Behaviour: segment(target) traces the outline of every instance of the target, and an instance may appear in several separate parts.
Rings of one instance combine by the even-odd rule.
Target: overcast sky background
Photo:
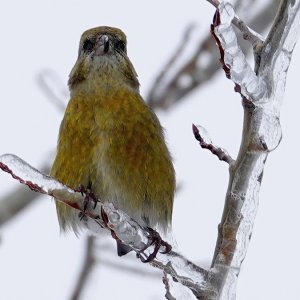
[[[0,50],[1,88],[0,128],[1,132],[0,153],[15,153],[35,167],[39,167],[46,161],[52,161],[62,116],[37,86],[36,77],[41,70],[48,68],[55,70],[66,85],[69,73],[76,59],[79,39],[82,32],[89,28],[101,25],[120,27],[128,36],[128,53],[139,75],[142,95],[146,95],[156,75],[179,42],[186,26],[193,22],[200,26],[199,35],[207,35],[214,10],[205,0],[175,1],[168,0],[162,1],[90,1],[67,0],[39,1],[35,0],[19,1],[2,1],[0,19],[1,46]],[[212,80],[168,112],[158,112],[158,116],[166,130],[167,140],[174,158],[178,181],[182,187],[175,200],[174,215],[174,233],[181,252],[194,261],[207,266],[212,258],[228,180],[228,167],[208,152],[200,149],[192,134],[191,123],[200,124],[206,128],[215,142],[228,150],[235,158],[240,144],[243,114],[239,95],[233,91],[233,84],[220,71]],[[300,226],[299,181],[299,124],[299,80],[300,50],[299,45],[295,50],[289,72],[281,119],[284,139],[277,150],[270,154],[266,166],[260,196],[260,205],[249,250],[243,265],[238,284],[238,299],[249,300],[278,299],[299,299],[300,289],[298,272],[300,265],[298,257],[300,252],[299,231]],[[0,230],[0,281],[1,299],[64,300],[71,294],[83,256],[83,237],[77,238],[72,234],[60,235],[53,201],[48,197],[40,197],[38,202]],[[163,299],[164,288],[159,277],[135,275],[124,272],[121,267],[129,261],[131,257],[117,258],[115,254],[101,251],[99,255],[99,267],[93,276],[84,298],[88,300],[107,299]],[[6,174],[0,172],[0,198],[19,185]],[[102,263],[105,259],[120,262],[120,270],[115,270]],[[137,268],[151,272],[151,267],[136,263]]]

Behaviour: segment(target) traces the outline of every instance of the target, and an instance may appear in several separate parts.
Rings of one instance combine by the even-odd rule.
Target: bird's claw
[[[89,185],[87,188],[82,185],[81,184],[78,191],[83,195],[81,196],[85,196],[83,204],[83,209],[84,213],[86,211],[88,207],[91,202],[94,202],[93,207],[93,209],[95,209],[99,201]]]
[[[149,227],[147,227],[148,235],[148,241],[146,245],[142,250],[137,253],[137,257],[144,263],[146,263],[150,262],[154,260],[161,247],[162,247],[166,248],[162,251],[160,251],[160,253],[165,254],[169,253],[172,249],[172,246],[163,240],[162,239],[158,232]],[[109,220],[107,214],[104,210],[102,206],[101,209],[101,217],[104,224],[104,226],[108,227]],[[143,252],[148,248],[154,245],[154,251],[146,258],[142,257],[147,255]],[[111,230],[112,237],[118,241],[119,239],[113,230]]]
[[[108,224],[109,220],[106,212],[104,210],[102,205],[101,207],[101,211],[100,209],[101,217],[105,227],[108,227]]]
[[[165,250],[160,252],[160,253],[165,254],[169,253],[172,249],[172,246],[163,240],[162,239],[158,232],[148,227],[147,229],[149,233],[148,238],[148,242],[146,246],[141,250],[138,256],[144,264],[152,261],[156,258],[157,253],[158,253],[160,248],[164,246]],[[144,251],[147,249],[154,244],[154,250],[146,259],[141,256],[140,254],[144,254],[145,255]]]

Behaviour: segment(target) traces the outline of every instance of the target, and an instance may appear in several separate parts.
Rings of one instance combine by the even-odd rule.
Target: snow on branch
[[[119,239],[125,244],[129,245],[138,255],[141,259],[141,261],[145,261],[155,249],[155,245],[148,246],[149,231],[142,227],[125,213],[117,209],[110,203],[103,203],[99,200],[95,209],[89,207],[84,211],[84,203],[85,197],[84,193],[72,189],[55,180],[54,178],[43,174],[20,158],[12,154],[5,154],[0,156],[0,168],[11,175],[15,179],[21,183],[26,185],[33,191],[51,196],[57,201],[65,203],[87,217],[87,227],[95,232],[107,228],[113,233],[112,236]],[[150,264],[162,270],[178,282],[189,288],[195,295],[201,295],[206,284],[206,280],[208,272],[194,264],[175,251],[171,251],[164,253],[166,249],[162,246],[160,250]],[[106,220],[102,220],[104,215]]]

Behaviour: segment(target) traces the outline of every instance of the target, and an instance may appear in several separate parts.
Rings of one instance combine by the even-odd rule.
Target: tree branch
[[[0,227],[4,225],[30,205],[36,201],[39,195],[30,190],[26,189],[22,186],[17,188],[3,197],[0,201]],[[48,173],[50,168],[50,167],[45,165],[40,169],[44,173]]]
[[[168,72],[164,72],[165,66],[158,76],[160,80],[156,79],[151,88],[147,98],[149,105],[155,109],[168,109],[178,102],[183,101],[185,96],[210,79],[219,70],[218,55],[216,48],[211,36],[207,36],[196,48],[193,56],[180,67],[171,77]],[[49,69],[45,69],[40,72],[37,77],[37,81],[38,85],[47,97],[47,99],[56,106],[60,112],[65,108],[64,100],[68,98],[67,89],[63,86],[62,82],[55,72]],[[3,197],[0,201],[1,208],[0,211],[0,226],[15,216],[36,199],[38,195],[20,188]],[[255,28],[259,31],[263,31],[267,27],[274,16],[279,0],[272,0],[265,8],[249,19],[249,26]],[[167,67],[168,71],[178,58],[178,56],[190,40],[191,27],[188,27],[185,32],[178,48],[169,60]],[[188,85],[183,87],[179,83],[182,77],[190,78]],[[45,173],[43,168],[38,169]],[[243,51],[247,50],[244,46]]]
[[[173,295],[172,295],[170,286],[169,279],[166,273],[164,271],[163,276],[163,281],[165,288],[166,292],[165,297],[167,300],[176,300]]]
[[[214,257],[212,263],[212,269],[216,275],[215,279],[219,290],[220,299],[235,299],[235,289],[240,269],[248,248],[258,204],[259,191],[262,180],[264,166],[269,152],[277,147],[281,139],[281,131],[279,119],[280,107],[280,101],[283,97],[286,75],[293,49],[299,35],[299,0],[294,1],[282,1],[276,19],[268,37],[261,47],[254,48],[256,60],[255,73],[251,69],[239,47],[231,22],[235,15],[232,5],[224,1],[220,4],[214,18],[214,22],[212,26],[212,33],[216,40],[220,51],[222,64],[227,76],[235,83],[237,92],[241,94],[244,106],[244,119],[243,136],[238,156],[235,162],[230,166],[230,176],[223,214],[219,229],[218,238]]]
[[[71,297],[70,296],[70,300],[78,300],[82,298],[82,293],[88,281],[90,275],[95,266],[95,262],[96,262],[94,251],[95,245],[95,237],[93,236],[88,236],[86,240],[86,246],[85,255],[83,263],[82,268],[77,281],[75,285],[74,286],[74,290]]]
[[[243,38],[246,40],[248,40],[255,48],[257,45],[261,45],[263,42],[264,38],[256,32],[254,31],[250,28],[240,19],[235,15],[231,21],[234,26],[243,34]],[[215,7],[218,8],[220,4],[221,3],[217,0],[206,0],[210,3]]]
[[[169,109],[174,105],[185,99],[188,94],[212,78],[215,73],[219,70],[219,65],[218,58],[219,54],[217,49],[216,49],[214,40],[209,35],[195,46],[194,54],[179,67],[171,77],[169,73],[162,77],[160,83],[155,82],[150,88],[149,94],[146,98],[148,104],[155,109]],[[261,44],[260,41],[264,39],[252,30],[247,28],[253,28],[262,33],[269,25],[272,21],[277,10],[280,0],[272,0],[260,11],[258,13],[250,15],[248,22],[248,26],[237,17],[236,25],[243,30],[241,30],[245,38],[251,41],[255,47]],[[250,52],[249,44],[243,42],[242,49],[244,53]],[[183,78],[187,84],[183,85],[181,83]],[[180,44],[184,44],[184,41],[180,41]],[[249,17],[249,12],[246,13]]]
[[[300,33],[300,0],[286,0],[281,2],[280,8],[268,37],[264,43],[254,48],[255,60],[255,71],[252,70],[238,44],[236,36],[232,26],[232,20],[236,17],[232,5],[226,2],[221,2],[217,9],[212,27],[212,33],[217,43],[221,56],[221,62],[228,78],[234,82],[236,91],[240,93],[243,101],[244,113],[243,135],[237,159],[233,161],[229,155],[226,159],[230,162],[229,171],[230,175],[223,213],[219,229],[215,251],[210,270],[206,270],[194,264],[175,251],[171,251],[166,254],[159,252],[150,265],[160,269],[178,282],[192,291],[197,299],[213,300],[220,299],[235,299],[235,290],[240,269],[248,248],[258,204],[258,198],[264,167],[268,154],[277,147],[281,139],[281,129],[279,120],[280,110],[280,105],[284,92],[286,76],[293,50]],[[122,211],[116,209],[112,204],[99,202],[95,209],[89,207],[83,209],[85,195],[71,189],[50,177],[42,174],[19,158],[13,155],[1,155],[0,160],[0,168],[34,191],[54,197],[56,201],[63,202],[87,217],[84,221],[84,225],[95,232],[106,228],[112,232],[113,236],[132,248],[144,262],[153,251],[154,245],[144,249],[148,244],[149,232]],[[212,151],[217,153],[219,158],[225,154],[219,148],[206,141],[201,134],[196,132],[197,137],[203,140],[206,147]],[[167,293],[170,288],[170,282],[166,282]],[[163,246],[160,251],[166,251]]]
[[[208,149],[212,154],[216,155],[219,159],[219,160],[227,162],[229,164],[233,163],[234,161],[232,158],[225,149],[222,148],[213,144],[206,130],[202,127],[198,125],[199,126],[197,126],[193,124],[192,127],[195,138],[199,141],[200,146],[204,149]]]
[[[43,92],[46,96],[47,100],[51,102],[58,110],[63,112],[66,108],[66,104],[65,100],[68,99],[69,95],[68,96],[68,91],[56,72],[50,69],[45,69],[41,71],[40,71],[36,78],[38,86]]]
[[[85,195],[73,190],[52,178],[39,172],[17,156],[9,154],[0,155],[0,168],[11,175],[15,179],[24,184],[34,191],[54,197],[55,201],[60,201],[78,211],[86,216],[88,220],[84,220],[84,225],[95,233],[99,232],[105,228],[110,230],[116,238],[120,239],[124,244],[128,245],[139,254],[143,262],[154,250],[154,246],[150,246],[145,251],[145,248],[148,244],[148,231],[131,218],[125,213],[117,209],[110,203],[102,203],[99,201],[95,210],[89,207],[85,211],[83,206]],[[174,251],[167,253],[163,253],[165,249],[161,249],[162,252],[158,252],[156,258],[149,264],[155,267],[170,275],[183,285],[187,287],[199,298],[203,294],[203,290],[212,290],[207,288],[208,284],[207,278],[209,274],[205,269],[199,267]],[[104,211],[107,220],[103,221],[102,216]]]

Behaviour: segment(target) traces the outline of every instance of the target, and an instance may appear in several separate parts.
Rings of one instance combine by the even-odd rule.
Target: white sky
[[[175,1],[91,1],[65,0],[39,1],[35,0],[2,2],[0,17],[1,48],[0,53],[1,104],[0,125],[1,130],[0,153],[15,153],[37,168],[44,162],[52,159],[50,154],[55,148],[59,125],[62,117],[37,86],[35,78],[38,72],[44,68],[56,70],[65,83],[76,58],[79,39],[82,32],[89,28],[101,25],[109,25],[122,28],[129,40],[128,53],[139,75],[142,93],[145,95],[161,66],[177,46],[185,27],[193,21],[201,26],[200,35],[208,31],[214,9],[205,0]],[[175,107],[168,113],[157,113],[167,133],[168,143],[174,156],[178,182],[183,186],[175,201],[174,214],[174,231],[181,252],[193,261],[208,265],[212,257],[228,179],[227,166],[205,150],[200,149],[193,137],[191,129],[191,123],[201,124],[209,131],[213,140],[235,156],[239,147],[243,113],[238,94],[233,92],[233,85],[220,71],[212,81],[188,97],[187,101]],[[278,149],[270,154],[266,166],[260,196],[260,205],[249,250],[243,265],[238,284],[238,299],[249,300],[278,299],[298,299],[300,292],[298,271],[300,264],[297,258],[300,252],[299,234],[300,220],[299,216],[300,206],[298,186],[300,163],[298,157],[299,145],[299,81],[300,49],[298,45],[295,50],[289,73],[281,120],[283,131],[283,139]],[[27,299],[60,300],[68,299],[80,266],[83,253],[83,237],[77,239],[74,235],[60,236],[53,202],[45,196],[35,205],[0,230],[0,298],[7,300]],[[107,259],[115,260],[115,253],[100,253],[98,271],[93,274],[92,280],[84,299],[162,299],[164,290],[161,280],[150,277],[131,275],[100,264]],[[0,198],[8,191],[18,186],[8,175],[0,172]],[[116,258],[122,267],[130,258]],[[151,268],[137,263],[136,267],[147,271]]]

